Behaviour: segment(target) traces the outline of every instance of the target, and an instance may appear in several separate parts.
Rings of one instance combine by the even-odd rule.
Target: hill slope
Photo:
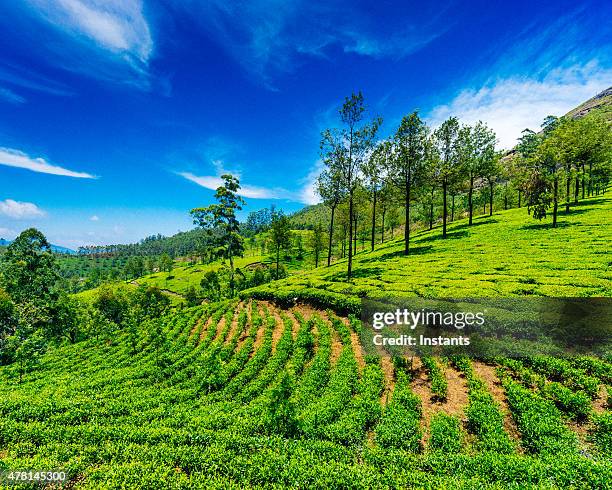
[[[134,345],[125,331],[58,349],[44,356],[40,364],[19,383],[16,366],[0,368],[0,469],[54,469],[66,471],[72,488],[241,488],[255,486],[315,488],[490,488],[542,486],[549,488],[604,488],[612,479],[609,438],[612,420],[605,408],[605,391],[601,386],[612,381],[612,365],[594,359],[517,361],[501,360],[497,374],[494,366],[466,359],[450,364],[429,357],[410,365],[394,364],[387,358],[364,357],[357,335],[361,325],[306,308],[283,310],[264,302],[229,302],[188,309],[161,318],[164,344],[150,343],[144,330]],[[531,386],[529,380],[541,379],[550,390]]]
[[[253,297],[284,300],[293,298],[314,299],[325,304],[336,306],[348,295],[355,305],[362,296],[375,297],[390,293],[400,296],[453,296],[458,297],[481,296],[503,296],[532,294],[546,296],[612,296],[612,279],[609,260],[609,245],[612,241],[612,228],[609,223],[612,212],[612,197],[597,197],[588,199],[573,207],[569,215],[560,214],[559,228],[551,229],[549,219],[541,223],[528,216],[526,208],[495,212],[492,217],[484,216],[476,218],[473,226],[469,227],[464,219],[449,225],[449,237],[444,241],[439,228],[412,234],[410,255],[403,256],[403,241],[398,239],[378,246],[374,252],[359,251],[354,260],[354,281],[346,283],[346,260],[342,260],[329,267],[321,267],[247,291]]]
[[[577,118],[583,117],[592,111],[597,109],[608,112],[612,111],[612,86],[596,95],[587,101],[581,104],[567,113],[566,116]]]

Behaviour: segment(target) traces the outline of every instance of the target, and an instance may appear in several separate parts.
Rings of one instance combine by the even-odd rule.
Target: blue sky
[[[523,127],[537,127],[546,114],[561,114],[612,84],[612,4],[608,2],[462,2],[250,1],[30,0],[0,3],[0,237],[11,238],[26,227],[37,226],[54,243],[74,248],[84,244],[127,243],[155,233],[169,234],[192,228],[187,210],[210,203],[220,174],[227,170],[240,176],[247,205],[245,212],[273,204],[290,212],[317,200],[311,184],[320,167],[318,151],[320,130],[337,124],[337,109],[346,94],[362,89],[371,114],[384,116],[381,138],[391,134],[404,114],[416,109],[434,126],[452,114],[467,122],[486,121],[498,132],[499,148],[511,146]]]

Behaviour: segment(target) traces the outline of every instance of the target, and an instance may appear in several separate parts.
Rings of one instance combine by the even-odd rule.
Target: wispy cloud
[[[143,14],[143,6],[140,0],[30,0],[31,4],[52,24],[56,27],[71,35],[81,36],[101,48],[119,54],[134,57],[144,62],[148,61],[153,49],[153,43],[148,25]]]
[[[308,174],[300,182],[302,186],[297,196],[297,201],[308,205],[313,205],[321,202],[320,197],[316,191],[316,183],[317,179],[324,167],[323,161],[318,160],[312,167]]]
[[[150,28],[144,13],[143,0],[27,0],[30,12],[38,22],[42,21],[56,33],[59,42],[47,43],[37,47],[37,56],[44,56],[45,60],[54,66],[102,80],[134,86],[143,89],[150,89],[149,63],[154,51],[154,44]]]
[[[0,87],[0,98],[8,102],[15,104],[19,104],[24,103],[26,99],[11,90],[7,88]]]
[[[264,187],[245,185],[241,184],[241,188],[238,193],[240,195],[247,198],[260,199],[284,199],[281,195],[284,191],[282,189],[279,194],[279,189],[272,189]],[[180,172],[177,174],[188,180],[208,189],[214,190],[223,185],[223,180],[217,176],[198,176],[188,172]]]
[[[196,10],[200,22],[228,53],[250,73],[258,76],[268,88],[275,89],[272,79],[275,73],[291,71],[300,62],[298,58],[303,55],[324,58],[331,47],[338,47],[345,52],[373,58],[391,58],[398,59],[411,54],[427,45],[448,29],[448,22],[441,22],[440,12],[446,11],[444,5],[436,5],[435,10],[426,6],[421,9],[412,8],[399,15],[389,15],[389,10],[382,10],[374,16],[372,10],[361,9],[356,3],[337,0],[321,3],[281,0],[258,0],[242,3],[215,0],[199,5],[187,1],[191,14]]]
[[[70,96],[74,94],[64,85],[32,71],[26,68],[4,62],[0,64],[0,80],[12,86],[43,93],[59,96]]]
[[[96,215],[94,215],[89,218],[90,220],[91,221],[96,222],[100,220],[100,218]]]
[[[480,120],[487,122],[496,131],[498,138],[498,146],[502,148],[510,148],[515,145],[522,130],[526,128],[538,129],[544,117],[548,115],[563,115],[576,106],[610,86],[612,78],[612,69],[602,68],[596,61],[587,64],[552,70],[542,79],[516,76],[489,82],[479,87],[463,89],[450,103],[435,107],[428,116],[428,120],[436,126],[449,116],[456,116],[466,123],[472,124]]]
[[[90,173],[73,171],[60,166],[50,164],[42,158],[34,158],[18,150],[0,147],[0,165],[25,169],[36,172],[69,177],[91,179],[98,178]]]
[[[322,166],[322,162],[317,162],[306,176],[302,179],[298,181],[299,188],[296,190],[291,190],[281,187],[270,186],[270,187],[255,186],[241,183],[241,188],[238,193],[243,197],[257,199],[284,200],[306,204],[315,204],[320,201],[315,191],[316,178],[320,172]],[[223,185],[223,180],[220,175],[228,172],[223,170],[223,162],[217,161],[215,165],[218,171],[217,175],[205,175],[201,176],[188,172],[177,172],[178,175],[198,185],[207,189],[214,190]],[[236,176],[236,173],[229,172]]]
[[[0,201],[0,214],[13,219],[30,219],[45,216],[45,212],[39,208],[36,204],[28,202],[21,202],[10,199]]]

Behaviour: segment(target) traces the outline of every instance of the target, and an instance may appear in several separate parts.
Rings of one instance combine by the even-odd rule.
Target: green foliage
[[[612,412],[608,411],[607,412],[594,416],[594,427],[590,435],[590,438],[595,444],[602,455],[609,458],[612,454]]]
[[[381,447],[402,449],[411,452],[419,452],[421,448],[421,431],[419,422],[421,414],[421,403],[419,399],[410,389],[409,378],[403,373],[398,373],[397,381],[391,402],[387,405],[380,422],[376,428],[375,435],[376,441]]]
[[[16,303],[21,303],[27,301],[46,303],[54,299],[54,287],[58,277],[58,268],[50,246],[43,234],[34,228],[30,228],[21,233],[7,248],[2,257],[0,273],[0,284],[3,288]]]
[[[503,381],[509,405],[522,436],[522,444],[525,450],[530,453],[577,453],[577,438],[564,424],[559,411],[552,402],[543,398],[506,377]]]
[[[462,437],[459,418],[439,412],[432,417],[430,424],[430,434],[429,449],[435,451],[442,451],[447,454],[460,452]]]
[[[217,188],[214,196],[218,203],[210,205],[205,208],[195,208],[190,212],[196,225],[206,230],[212,242],[230,262],[230,288],[233,296],[234,286],[234,257],[242,256],[244,249],[243,238],[240,234],[240,225],[235,213],[243,208],[244,201],[237,193],[240,188],[239,180],[230,174],[220,176],[224,181],[224,185]]]
[[[435,398],[442,401],[446,400],[448,387],[448,384],[444,373],[440,366],[434,357],[423,357],[421,360],[427,371],[431,384],[432,393]]]

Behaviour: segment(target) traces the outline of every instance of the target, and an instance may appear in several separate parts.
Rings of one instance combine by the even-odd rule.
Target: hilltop
[[[599,110],[604,111],[612,117],[612,86],[611,88],[606,89],[567,113],[566,116],[574,118],[580,118],[585,116],[595,110]]]

